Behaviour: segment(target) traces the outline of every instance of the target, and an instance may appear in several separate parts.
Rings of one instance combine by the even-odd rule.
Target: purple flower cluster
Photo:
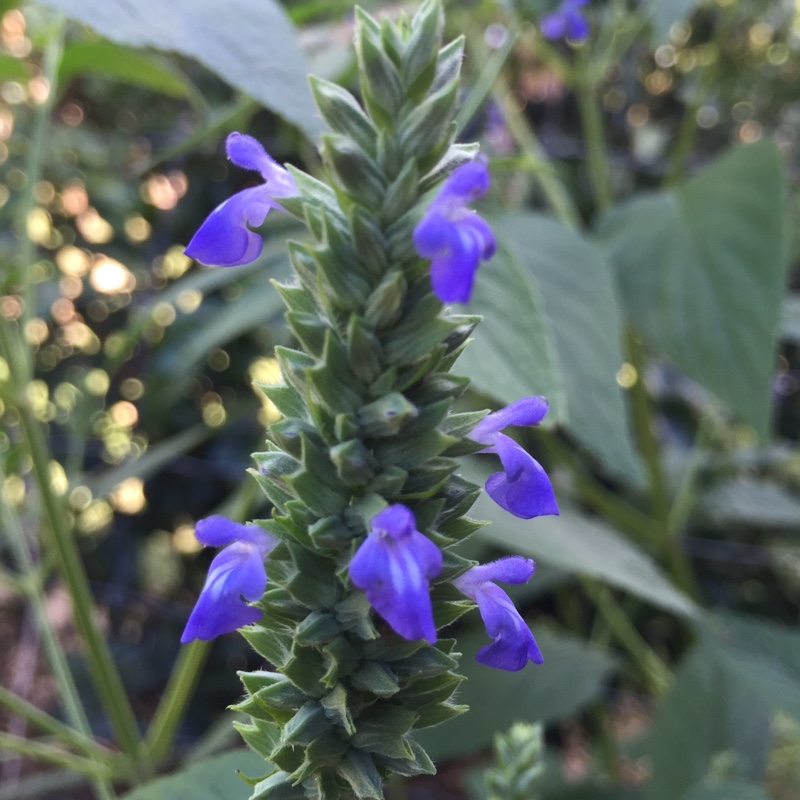
[[[587,5],[588,0],[562,0],[557,11],[544,17],[540,24],[542,33],[545,38],[552,40],[566,38],[576,42],[586,41],[590,34],[590,26],[588,20],[580,9]]]
[[[437,640],[430,594],[430,581],[438,575],[442,566],[442,554],[432,541],[416,529],[413,513],[404,505],[396,504],[388,507],[373,518],[371,531],[351,561],[349,572],[352,582],[364,591],[371,605],[396,633],[408,639],[423,638],[432,643]],[[489,666],[512,671],[522,669],[528,661],[541,664],[543,658],[531,632],[508,596],[494,581],[525,584],[535,570],[534,561],[519,557],[509,557],[492,563],[473,567],[454,581],[454,585],[477,604],[488,633],[495,641],[478,651],[477,660]]]
[[[442,302],[468,302],[471,296],[479,263],[492,257],[496,249],[496,240],[488,223],[472,210],[466,207],[468,203],[485,195],[491,182],[485,159],[479,159],[460,166],[449,176],[414,231],[413,238],[416,249],[420,256],[431,259],[431,280],[433,291]]]

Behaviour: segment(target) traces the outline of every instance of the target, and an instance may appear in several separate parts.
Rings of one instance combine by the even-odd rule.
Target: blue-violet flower
[[[256,621],[262,616],[262,611],[244,602],[260,600],[268,583],[264,563],[268,554],[279,541],[256,525],[244,525],[220,516],[212,516],[197,522],[195,532],[197,538],[204,546],[225,547],[211,562],[206,581],[181,637],[181,642],[185,643],[195,639],[208,640]]]
[[[496,240],[488,223],[472,210],[466,207],[467,203],[486,194],[491,181],[485,159],[478,159],[455,169],[445,182],[413,233],[415,247],[420,256],[431,259],[431,280],[433,291],[442,302],[466,302],[470,299],[479,262],[490,259],[496,250]]]
[[[552,40],[566,38],[578,42],[586,40],[590,34],[590,26],[588,20],[579,9],[587,5],[588,0],[562,0],[557,11],[544,17],[541,21],[541,30],[544,37]]]
[[[378,614],[401,636],[410,640],[423,638],[432,644],[437,640],[429,589],[429,581],[441,572],[443,558],[440,550],[430,539],[416,529],[416,523],[412,512],[401,503],[388,506],[372,518],[370,532],[351,560],[349,574],[354,585],[365,591],[367,599]]]
[[[489,414],[471,431],[470,439],[489,445],[482,452],[487,453],[491,452],[499,455],[504,470],[490,476],[486,484],[487,493],[502,507],[517,517],[528,519],[542,515],[559,513],[551,482],[541,465],[515,441],[499,431],[510,425],[530,426],[538,424],[548,411],[548,402],[543,396],[522,398],[503,409]]]
[[[252,262],[260,255],[263,245],[262,238],[248,227],[262,225],[270,209],[284,210],[274,198],[298,195],[298,190],[292,175],[270,157],[259,142],[252,137],[234,131],[227,137],[226,146],[228,158],[239,167],[260,172],[266,183],[239,192],[214,209],[195,234],[185,251],[187,255],[207,265],[224,266],[234,266]]]
[[[532,633],[520,615],[507,593],[492,581],[500,580],[507,583],[518,584],[526,583],[536,569],[533,560],[517,556],[510,556],[490,563],[473,567],[454,581],[454,585],[467,596],[476,602],[488,634],[495,642],[481,648],[476,655],[476,660],[489,666],[510,671],[519,671],[530,661],[539,664],[544,660]]]

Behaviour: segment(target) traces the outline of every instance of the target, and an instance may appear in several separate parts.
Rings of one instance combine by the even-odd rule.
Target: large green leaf
[[[723,751],[735,751],[739,757],[744,778],[759,779],[763,771],[770,739],[770,720],[773,713],[780,710],[800,719],[800,631],[749,618],[726,615],[711,619],[701,630],[701,642],[684,661],[677,673],[674,685],[657,712],[650,741],[655,776],[647,791],[648,800],[674,800],[708,775],[713,757]]]
[[[548,398],[550,408],[543,425],[547,426],[567,420],[567,397],[550,330],[543,316],[541,295],[535,280],[520,263],[513,244],[500,250],[490,264],[480,270],[470,308],[485,317],[459,360],[458,369],[470,376],[478,390],[504,403],[509,403],[523,396],[540,393]]]
[[[186,98],[199,105],[203,101],[196,88],[183,73],[167,59],[108,41],[98,40],[94,41],[81,41],[71,44],[65,49],[59,66],[58,81],[59,86],[64,86],[74,77],[89,74],[105,76],[122,82],[145,87],[169,96]]]
[[[723,529],[728,525],[733,524],[795,530],[800,529],[800,499],[779,484],[771,481],[742,477],[728,481],[713,488],[703,497],[702,508],[718,529]]]
[[[314,106],[306,78],[308,70],[289,19],[277,0],[228,0],[223,4],[210,0],[135,0],[105,0],[101,3],[88,3],[83,0],[43,0],[47,4],[86,24],[110,40],[135,47],[153,47],[160,50],[177,52],[195,58],[235,87],[245,92],[299,127],[311,137],[317,137],[323,126]]]
[[[547,721],[561,718],[577,711],[599,694],[616,664],[609,654],[578,639],[534,628],[535,637],[546,659],[542,665],[529,664],[519,672],[511,673],[491,668],[476,662],[473,657],[479,648],[490,641],[483,631],[459,636],[458,647],[463,653],[459,671],[467,677],[459,691],[457,701],[471,706],[469,713],[422,732],[416,737],[434,759],[449,758],[470,753],[489,744],[495,732],[505,730],[515,721]]]
[[[492,524],[481,529],[475,536],[513,553],[528,556],[547,564],[575,573],[591,576],[632,593],[660,607],[685,616],[697,615],[697,607],[669,579],[649,556],[612,528],[568,505],[560,498],[560,516],[546,516],[531,520],[524,520],[514,517],[494,503],[485,492],[481,494],[472,511],[476,518],[490,520]],[[480,481],[480,477],[471,471],[468,477],[472,480]]]
[[[513,213],[495,219],[493,225],[506,253],[479,270],[476,295],[470,309],[485,316],[464,359],[477,388],[505,404],[530,394],[547,394],[554,407],[554,415],[610,472],[637,485],[642,481],[642,469],[632,441],[624,395],[614,379],[623,361],[621,350],[621,315],[605,252],[567,225],[534,213]]]
[[[771,796],[764,788],[755,784],[739,781],[715,784],[709,783],[703,783],[694,787],[681,798],[681,800],[770,800]]]
[[[768,433],[771,409],[771,385],[785,279],[783,216],[785,183],[778,153],[773,143],[767,140],[735,148],[679,189],[657,192],[612,210],[600,222],[598,234],[605,239],[617,269],[623,298],[630,321],[657,353],[666,356],[688,375],[722,399],[763,437]]]
[[[252,793],[251,787],[237,773],[237,769],[249,777],[258,777],[266,774],[273,768],[252,750],[238,749],[219,756],[208,758],[172,775],[152,781],[125,795],[121,800],[246,800]]]

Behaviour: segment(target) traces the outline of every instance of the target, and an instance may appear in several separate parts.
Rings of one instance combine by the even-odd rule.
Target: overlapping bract
[[[527,426],[537,425],[546,415],[548,408],[547,400],[541,396],[523,398],[500,410],[489,414],[475,427],[470,435],[473,440],[489,445],[481,452],[496,453],[500,458],[504,470],[490,476],[486,484],[487,493],[502,507],[517,517],[528,519],[538,516],[559,513],[552,485],[542,466],[515,441],[501,432],[505,428],[512,425]]]
[[[393,504],[372,518],[371,531],[350,562],[349,572],[352,582],[366,593],[367,598],[374,609],[399,635],[411,640],[423,638],[432,643],[437,641],[429,590],[429,581],[438,575],[442,567],[442,553],[434,543],[418,530],[412,512],[403,504]]]
[[[526,583],[536,568],[532,560],[516,556],[512,556],[485,564],[473,567],[454,581],[454,585],[467,596],[476,602],[488,634],[495,642],[481,648],[475,657],[478,662],[497,668],[512,671],[519,671],[530,661],[538,664],[543,662],[543,657],[529,628],[520,615],[509,596],[494,581],[518,584]]]
[[[291,174],[272,159],[257,140],[252,137],[234,131],[227,137],[226,146],[228,158],[239,167],[259,172],[266,183],[240,191],[214,209],[195,234],[185,250],[186,254],[204,264],[218,266],[234,266],[252,262],[260,255],[263,245],[263,239],[248,226],[261,226],[271,209],[283,210],[275,198],[297,195],[297,188]]]
[[[185,643],[195,639],[208,640],[261,619],[262,611],[244,602],[260,600],[266,587],[267,580],[264,562],[270,551],[278,542],[275,538],[255,525],[244,525],[220,516],[212,516],[197,522],[195,536],[203,545],[224,548],[212,561],[205,584],[183,632],[181,642]]]
[[[413,237],[416,250],[422,257],[431,259],[431,283],[434,292],[442,302],[468,302],[472,293],[477,269],[481,260],[490,260],[496,249],[496,241],[489,224],[474,211],[466,207],[468,203],[485,195],[489,188],[490,178],[485,159],[479,159],[460,166],[449,176],[414,231]]]
[[[590,28],[589,21],[580,9],[587,5],[588,0],[562,0],[557,11],[544,17],[541,21],[540,25],[542,33],[545,37],[552,40],[566,38],[578,42],[586,40],[590,34]]]

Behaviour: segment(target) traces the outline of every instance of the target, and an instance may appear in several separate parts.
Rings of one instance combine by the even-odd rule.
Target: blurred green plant
[[[551,397],[553,426],[527,438],[559,478],[562,517],[525,530],[508,520],[484,528],[475,554],[521,551],[538,559],[538,581],[515,598],[528,606],[547,662],[509,680],[475,664],[461,696],[474,714],[430,732],[425,745],[442,759],[472,755],[516,719],[541,720],[563,738],[537,791],[544,798],[789,798],[797,789],[798,751],[791,721],[800,715],[800,665],[797,661],[798,399],[797,297],[783,307],[788,270],[796,266],[798,18],[793,3],[594,2],[588,6],[592,37],[585,45],[544,41],[535,23],[557,4],[485,2],[451,7],[450,26],[467,34],[467,93],[459,123],[467,138],[482,136],[492,155],[500,254],[480,276],[473,307],[487,318],[463,359],[478,392],[500,404],[532,392]],[[182,620],[202,579],[191,525],[215,509],[244,520],[255,511],[256,493],[234,488],[271,407],[262,407],[246,386],[275,368],[271,347],[288,341],[268,279],[287,269],[281,239],[294,233],[273,225],[262,261],[235,271],[192,267],[179,247],[203,215],[230,192],[225,164],[215,153],[219,137],[235,126],[268,136],[272,153],[314,169],[316,155],[289,122],[313,136],[319,131],[293,36],[277,3],[235,2],[204,15],[175,3],[125,18],[129,4],[2,4],[0,11],[0,212],[7,224],[0,238],[0,518],[5,613],[19,632],[27,614],[57,692],[42,701],[9,659],[0,704],[7,716],[0,798],[47,797],[80,775],[100,799],[148,779],[209,724],[192,699],[208,650],[198,645],[184,651],[167,681]],[[338,4],[286,3],[314,67],[330,78],[351,76]],[[135,790],[136,799],[179,796],[234,797],[246,754],[236,754]],[[246,656],[227,641],[209,665],[208,698],[219,707],[236,698],[233,678],[224,698],[215,692],[226,662],[243,667]],[[68,590],[81,647],[56,624],[53,607],[58,582]],[[135,566],[145,549],[174,566],[149,583]],[[41,763],[43,771],[14,778],[14,757]],[[566,718],[589,738],[579,747],[564,734]],[[646,694],[634,714],[625,703]]]

